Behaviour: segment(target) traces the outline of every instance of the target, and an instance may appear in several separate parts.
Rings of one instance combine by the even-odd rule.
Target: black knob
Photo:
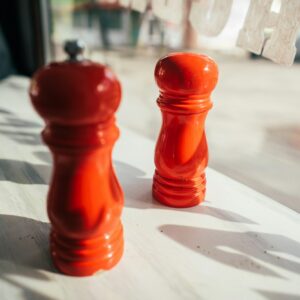
[[[65,43],[64,48],[65,52],[69,55],[69,61],[79,61],[83,60],[83,53],[85,49],[85,45],[83,41],[81,40],[67,40]]]

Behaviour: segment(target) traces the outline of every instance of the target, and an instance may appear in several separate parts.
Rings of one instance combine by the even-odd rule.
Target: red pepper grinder
[[[120,133],[115,123],[114,114],[119,105],[121,96],[121,87],[119,81],[110,69],[103,65],[84,59],[82,55],[85,46],[79,41],[70,41],[65,44],[65,50],[70,56],[65,62],[53,63],[37,71],[32,80],[30,90],[30,95],[33,106],[39,114],[45,121],[46,125],[41,136],[52,152],[54,166],[48,196],[47,209],[52,228],[50,236],[51,255],[54,263],[58,270],[66,274],[76,276],[85,276],[90,275],[99,270],[106,270],[112,268],[121,258],[123,251],[123,231],[120,217],[123,206],[123,193],[114,171],[111,158],[113,145]]]
[[[160,108],[162,113],[163,121],[155,152],[155,162],[156,168],[153,181],[153,197],[165,205],[179,208],[189,207],[197,205],[204,200],[206,187],[205,169],[208,162],[208,151],[204,127],[206,118],[208,111],[212,106],[210,95],[216,85],[218,77],[218,69],[216,63],[211,59],[204,55],[189,53],[173,53],[159,60],[155,69],[155,77],[160,93],[157,103]]]

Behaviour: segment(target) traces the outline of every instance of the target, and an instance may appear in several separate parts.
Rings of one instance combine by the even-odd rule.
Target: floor
[[[217,53],[208,53],[218,62],[220,73],[219,83],[213,95],[214,106],[208,115],[207,124],[207,135],[210,152],[209,166],[243,183],[299,212],[300,206],[300,65],[296,64],[289,68],[280,66],[265,60],[251,60],[245,56],[228,56]],[[154,52],[141,53],[111,52],[104,55],[97,53],[92,54],[93,58],[110,64],[120,78],[123,88],[123,98],[121,107],[118,114],[119,123],[156,141],[161,123],[161,118],[159,110],[155,102],[158,92],[153,77],[153,72],[157,58],[167,53],[163,51],[158,54]]]

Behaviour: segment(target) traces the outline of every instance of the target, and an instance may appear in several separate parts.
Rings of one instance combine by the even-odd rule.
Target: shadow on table
[[[162,234],[195,252],[226,265],[239,269],[251,272],[282,278],[282,276],[265,265],[268,264],[299,274],[300,270],[300,265],[299,261],[300,255],[300,243],[281,235],[249,231],[247,232],[233,232],[188,226],[166,224],[168,225],[163,225],[158,228]],[[287,254],[291,257],[294,256],[296,260],[285,258],[283,254]]]
[[[35,151],[34,153],[36,157],[40,159],[42,161],[48,164],[52,164],[52,158],[50,152],[42,151]]]
[[[13,114],[9,111],[5,109],[0,108],[0,114],[7,115],[11,115]]]
[[[291,294],[275,292],[265,291],[260,290],[256,290],[257,292],[265,297],[265,299],[274,300],[298,300],[300,299],[300,295]]]
[[[5,135],[9,137],[16,142],[19,143],[27,145],[33,145],[31,146],[41,145],[42,143],[41,139],[40,134],[29,132],[18,131],[14,130],[15,131],[7,130],[0,130],[0,134]]]
[[[45,295],[22,283],[22,277],[45,281],[50,279],[45,273],[40,271],[46,271],[56,273],[55,269],[52,265],[48,247],[49,247],[48,238],[50,225],[46,223],[28,218],[17,216],[0,214],[0,232],[1,236],[0,259],[0,280],[2,280],[21,289],[22,291],[23,298],[27,300],[37,299],[44,300],[54,300],[53,298]],[[17,277],[12,276],[17,274]]]
[[[40,137],[40,133],[30,132],[26,131],[22,131],[22,129],[43,128],[39,123],[30,121],[23,119],[4,109],[0,108],[0,112],[3,116],[3,120],[0,123],[0,134],[7,136],[16,142],[28,145],[38,145],[43,144]]]
[[[36,164],[32,164],[27,162],[15,160],[5,159],[0,159],[0,181],[8,181],[16,183],[25,184],[48,184],[50,179],[51,171],[51,167],[48,165]]]
[[[34,164],[23,161],[7,159],[0,159],[0,181],[8,181],[16,183],[25,184],[48,184],[51,172],[50,166],[46,165],[38,164]],[[38,123],[22,119],[13,115],[13,114],[6,110],[0,108],[0,114],[5,115],[4,121],[0,122],[0,126],[1,128],[5,127],[9,129],[7,130],[0,129],[0,134],[4,135],[9,137],[16,142],[28,145],[42,145],[41,139],[39,133],[30,132],[26,131],[19,131],[24,128],[26,129],[42,127]]]
[[[1,127],[6,126],[26,128],[38,128],[42,126],[39,123],[26,120],[22,119],[18,116],[17,116],[13,113],[5,109],[1,108],[0,109],[0,114],[5,115],[5,122],[0,122],[0,125]]]
[[[114,161],[114,165],[116,169],[119,179],[123,187],[125,195],[125,206],[128,207],[143,209],[157,209],[174,210],[182,212],[186,212],[200,214],[208,215],[225,221],[242,223],[247,224],[258,224],[253,221],[241,215],[231,211],[223,209],[213,207],[205,206],[200,205],[195,207],[180,209],[164,206],[155,201],[152,196],[152,178],[144,178],[145,173],[139,169],[129,165],[123,162],[118,161]]]
[[[175,225],[163,225],[158,228],[162,233],[182,245],[202,255],[226,265],[239,269],[264,275],[282,278],[282,276],[267,266],[269,264],[296,273],[300,273],[300,267],[299,260],[293,260],[277,254],[281,253],[300,258],[300,243],[281,235],[262,233],[253,231],[243,232],[235,232],[209,229]],[[152,184],[152,178],[142,178],[146,174],[139,169],[119,161],[114,162],[117,172],[125,193],[125,206],[128,207],[142,209],[161,209],[200,214],[209,215],[224,221],[248,224],[258,224],[239,214],[226,210],[213,207],[201,206],[183,209],[177,209],[161,205],[152,198],[151,190]]]
[[[18,117],[14,116],[16,117],[6,117],[5,122],[0,122],[0,126],[1,128],[6,127],[23,128],[41,128],[41,125],[36,122],[29,121],[27,120],[23,120]],[[1,113],[1,109],[0,111]]]

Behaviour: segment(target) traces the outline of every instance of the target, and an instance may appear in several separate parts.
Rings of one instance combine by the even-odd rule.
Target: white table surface
[[[41,121],[33,111],[24,93],[21,82],[0,87],[0,294],[0,300],[53,300],[68,299],[72,300],[159,299],[163,300],[174,299],[300,299],[300,245],[299,214],[252,190],[210,169],[206,170],[208,181],[206,202],[202,206],[186,209],[174,209],[165,207],[152,200],[151,193],[152,175],[154,170],[153,159],[154,143],[123,128],[114,152],[114,164],[125,195],[125,205],[122,219],[125,232],[125,252],[122,260],[113,270],[82,278],[69,277],[57,273],[51,263],[48,250],[48,239],[49,225],[45,209],[45,203],[51,166],[50,157],[46,148],[40,142]]]

